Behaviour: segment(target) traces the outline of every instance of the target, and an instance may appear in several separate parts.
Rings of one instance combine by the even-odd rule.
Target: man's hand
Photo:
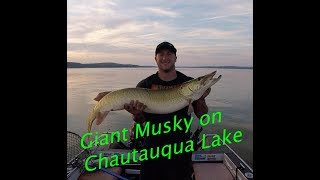
[[[195,115],[199,118],[204,114],[208,113],[208,108],[205,101],[205,97],[206,97],[210,94],[211,90],[211,88],[210,88],[208,89],[207,89],[203,95],[196,101],[193,104],[194,111]]]
[[[201,99],[203,99],[209,95],[211,91],[211,88],[209,88],[209,90],[208,88],[200,98]]]
[[[127,102],[124,106],[125,111],[126,110],[133,115],[133,120],[137,123],[143,123],[145,120],[145,118],[142,112],[143,112],[143,111],[146,107],[147,106],[137,100],[135,101],[131,100],[131,101],[128,105]]]
[[[142,113],[143,111],[146,107],[147,106],[137,100],[135,101],[131,100],[131,101],[128,105],[127,102],[124,106],[124,109],[127,110],[127,111],[135,116]]]
[[[99,101],[106,95],[112,91],[108,91],[106,92],[102,92],[97,95],[94,99],[94,100]]]

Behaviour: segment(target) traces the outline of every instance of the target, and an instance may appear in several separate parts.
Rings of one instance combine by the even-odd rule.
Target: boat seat
[[[117,180],[118,178],[113,176],[109,174],[99,170],[100,171],[90,172],[86,172],[79,176],[78,180]],[[107,169],[119,175],[122,173],[122,168],[120,167],[111,167],[113,168],[109,168]]]
[[[233,176],[232,175],[226,166],[222,163],[194,163],[193,166],[195,178],[195,180],[234,180]]]

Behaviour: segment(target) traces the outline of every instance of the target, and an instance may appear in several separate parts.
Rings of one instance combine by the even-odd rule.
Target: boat
[[[140,175],[140,162],[133,162],[131,157],[130,162],[124,165],[107,168],[102,168],[92,172],[86,171],[84,167],[84,159],[90,155],[95,155],[102,154],[107,157],[111,157],[113,155],[127,154],[132,152],[132,146],[133,142],[129,141],[128,143],[118,142],[105,146],[98,146],[90,150],[84,149],[80,147],[80,136],[73,132],[67,131],[68,139],[67,144],[68,148],[67,171],[67,180],[120,180],[138,180]],[[191,180],[253,180],[253,170],[231,147],[226,144],[214,148],[206,149],[202,149],[200,145],[202,142],[198,138],[203,128],[198,128],[192,136],[192,138],[197,144],[197,149],[192,152],[192,163],[193,171],[191,175]],[[93,160],[90,165],[94,167],[98,162]],[[211,137],[216,134],[206,134],[207,137]],[[112,132],[105,132],[106,134],[110,134]],[[210,138],[205,138],[206,142]],[[138,152],[136,156],[140,156]]]

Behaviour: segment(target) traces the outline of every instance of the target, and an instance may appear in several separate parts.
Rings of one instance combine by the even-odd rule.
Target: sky
[[[149,65],[155,66],[155,49],[158,44],[164,41],[170,42],[177,48],[177,66],[222,66],[226,65],[245,66],[253,66],[253,0],[247,0],[137,0],[67,0],[67,62],[91,63],[112,62],[124,64]]]

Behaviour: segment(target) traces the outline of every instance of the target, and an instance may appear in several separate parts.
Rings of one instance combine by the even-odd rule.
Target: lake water
[[[235,132],[239,130],[243,132],[242,142],[229,144],[252,168],[253,162],[253,69],[229,69],[207,68],[177,68],[177,70],[187,75],[195,78],[217,70],[217,75],[223,75],[219,82],[212,86],[211,93],[206,97],[206,101],[209,108],[209,114],[218,111],[222,113],[222,122],[214,125],[210,124],[204,127],[202,133],[220,133],[223,128],[230,132]],[[87,128],[86,120],[88,116],[89,112],[97,102],[93,100],[99,92],[115,90],[123,88],[134,87],[141,80],[156,72],[157,68],[80,68],[70,69],[67,70],[67,130],[82,135],[86,132]],[[132,122],[132,116],[126,110],[116,111],[108,113],[107,120],[97,127],[94,122],[91,130],[101,132],[122,130],[124,128],[130,129]],[[198,119],[193,115],[194,118],[191,130],[193,132],[199,126]]]

